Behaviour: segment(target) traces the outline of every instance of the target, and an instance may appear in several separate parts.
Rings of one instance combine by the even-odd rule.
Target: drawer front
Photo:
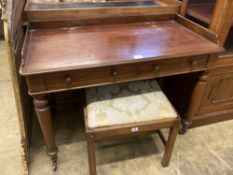
[[[166,75],[173,74],[173,75],[176,74],[194,71],[202,70],[206,69],[208,61],[208,56],[198,56],[194,57],[188,57],[173,59],[157,61],[149,61],[145,63],[139,64],[138,63],[137,70],[137,74],[138,76],[142,76],[149,77]]]
[[[81,88],[100,85],[113,83],[118,82],[151,78],[162,76],[173,75],[181,73],[191,72],[206,69],[208,61],[208,56],[199,56],[195,57],[190,57],[176,58],[161,60],[157,60],[140,63],[105,67],[97,68],[90,68],[79,70],[73,70],[56,73],[45,74],[30,76],[27,77],[27,80],[31,94],[60,91],[65,90],[77,88]]]
[[[45,75],[36,77],[29,77],[28,79],[30,91],[30,93],[35,93],[43,91],[52,91],[69,89],[76,88],[80,88],[89,86],[105,84],[124,81],[132,79],[135,79],[136,74],[135,73],[135,67],[132,63],[131,65],[127,65],[115,66],[98,68],[86,69],[74,71],[69,71],[60,73],[56,73]]]

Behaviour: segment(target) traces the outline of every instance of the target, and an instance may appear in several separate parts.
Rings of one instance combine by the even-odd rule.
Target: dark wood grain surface
[[[131,24],[101,25],[101,26],[82,27],[57,29],[37,30],[29,30],[28,32],[29,41],[28,50],[24,52],[25,66],[22,67],[21,72],[24,75],[36,73],[43,73],[47,72],[74,69],[97,67],[135,62],[144,60],[168,58],[181,56],[219,52],[221,48],[216,44],[195,33],[174,21],[162,21],[160,22],[137,23]]]
[[[131,2],[121,2],[123,1],[114,2],[115,4],[113,6],[113,2],[103,3],[61,3],[45,3],[41,4],[37,3],[31,3],[29,0],[25,8],[27,16],[27,20],[31,22],[38,22],[65,21],[73,21],[83,19],[99,19],[119,17],[123,17],[125,18],[133,16],[139,16],[137,17],[151,15],[173,14],[173,15],[179,12],[180,5],[177,1],[171,0],[153,0],[146,4],[144,0],[144,3],[140,2],[141,3]]]

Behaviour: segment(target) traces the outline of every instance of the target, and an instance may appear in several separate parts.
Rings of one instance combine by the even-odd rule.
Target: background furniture
[[[2,9],[2,18],[4,26],[4,38],[6,42],[7,50],[9,55],[8,59],[13,86],[16,104],[18,117],[19,127],[21,137],[20,142],[21,146],[20,151],[22,158],[23,165],[25,172],[25,174],[28,173],[29,161],[30,161],[29,157],[30,149],[31,127],[33,115],[33,111],[31,99],[28,95],[28,90],[25,79],[19,75],[19,66],[21,59],[21,53],[24,39],[23,20],[24,15],[23,14],[25,4],[26,0],[0,0],[1,5]]]
[[[183,124],[184,128],[183,133],[188,128],[225,120],[229,119],[233,119],[233,69],[233,28],[231,27],[233,22],[233,1],[229,0],[208,0],[204,1],[196,0],[183,0],[181,11],[181,14],[200,24],[216,33],[222,46],[226,48],[225,52],[221,53],[216,63],[215,68],[203,74],[197,74],[189,76],[174,77],[165,81],[169,90],[171,99],[175,99],[174,101],[179,101],[176,106],[184,117]],[[182,99],[178,97],[181,91],[188,97]],[[185,81],[184,87],[180,87],[179,84]],[[194,83],[199,75],[199,83]],[[195,96],[190,97],[191,91]]]
[[[151,134],[157,132],[161,138],[165,147],[162,163],[164,167],[168,166],[170,161],[180,123],[180,118],[160,88],[156,80],[150,80],[146,81],[138,81],[129,83],[113,85],[103,86],[95,88],[89,88],[85,90],[86,98],[85,118],[86,136],[88,148],[88,152],[90,175],[96,175],[95,142],[111,139],[113,140],[128,137],[137,136],[145,134]],[[170,130],[167,141],[160,130],[164,128],[169,128]],[[140,168],[146,168],[145,166]]]

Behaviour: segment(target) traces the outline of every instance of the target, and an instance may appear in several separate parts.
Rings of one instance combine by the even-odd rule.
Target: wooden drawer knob
[[[66,77],[65,80],[65,84],[70,84],[72,81],[70,77]]]
[[[120,74],[116,71],[112,71],[112,73],[111,73],[114,78],[118,76]]]
[[[160,70],[160,66],[154,66],[154,71],[156,71]]]
[[[192,66],[196,66],[198,63],[198,61],[194,60],[192,60],[191,63]]]

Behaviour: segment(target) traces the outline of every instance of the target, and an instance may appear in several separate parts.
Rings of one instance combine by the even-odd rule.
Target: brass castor
[[[58,148],[55,148],[57,149],[53,152],[48,152],[48,154],[50,157],[52,161],[52,170],[55,172],[57,169],[57,160],[58,156],[57,158]]]
[[[57,161],[54,161],[52,164],[52,170],[55,172],[57,169]]]
[[[180,135],[184,135],[187,131],[187,129],[183,127],[179,129],[179,133]]]

